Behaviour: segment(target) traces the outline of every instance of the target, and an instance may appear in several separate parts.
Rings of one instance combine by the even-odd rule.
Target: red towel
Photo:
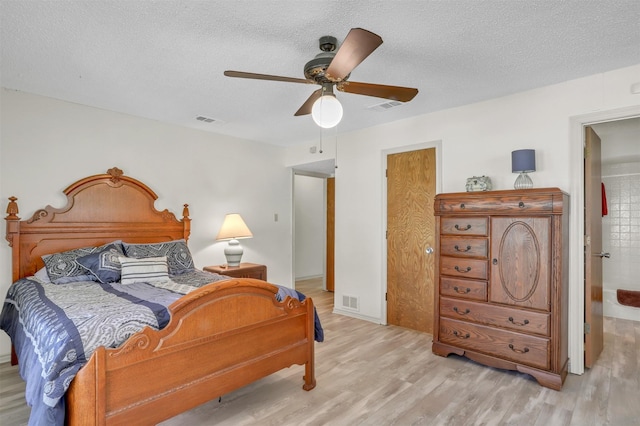
[[[604,216],[608,214],[608,210],[607,203],[605,187],[604,183],[601,183],[602,199],[602,216]]]

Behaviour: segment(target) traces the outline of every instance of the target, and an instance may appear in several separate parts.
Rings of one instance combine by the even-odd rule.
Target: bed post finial
[[[189,241],[188,240],[190,236],[190,224],[191,220],[189,217],[189,213],[188,204],[184,204],[182,221],[184,225],[183,232],[183,234],[185,241]]]
[[[120,179],[121,176],[123,176],[123,171],[117,167],[113,167],[113,168],[107,170],[107,174],[111,175],[111,181],[114,183],[118,183]]]
[[[13,247],[14,237],[19,239],[19,224],[20,218],[16,215],[19,211],[17,202],[17,197],[11,196],[6,210],[7,216],[5,217],[6,223],[6,239],[10,247]],[[13,250],[12,260],[13,264],[12,268],[14,272],[13,281],[17,280],[18,262],[17,251]]]
[[[16,215],[19,211],[17,203],[17,197],[13,196],[9,197],[9,203],[6,211],[7,215],[5,219],[6,220],[20,220],[20,218]]]

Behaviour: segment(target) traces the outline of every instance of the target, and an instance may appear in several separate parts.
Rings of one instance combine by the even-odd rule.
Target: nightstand
[[[207,266],[203,268],[204,271],[211,272],[235,278],[252,278],[267,281],[267,267],[263,265],[251,263],[242,263],[237,267],[228,267],[225,265]]]

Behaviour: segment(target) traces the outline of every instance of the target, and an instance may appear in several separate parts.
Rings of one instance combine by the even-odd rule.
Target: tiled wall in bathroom
[[[605,299],[615,297],[615,292],[617,288],[640,291],[640,162],[628,162],[630,163],[602,164],[602,180],[605,186],[608,214],[602,218],[603,240],[603,251],[611,254],[610,259],[603,259],[603,289],[605,293]],[[612,312],[612,308],[605,300],[604,314],[610,316],[619,316]],[[637,318],[640,322],[640,310],[635,308]]]

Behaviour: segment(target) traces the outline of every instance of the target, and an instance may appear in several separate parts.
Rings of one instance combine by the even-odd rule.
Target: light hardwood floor
[[[486,367],[456,356],[444,358],[431,354],[431,335],[392,326],[383,326],[360,320],[333,314],[333,294],[321,291],[319,279],[297,282],[297,289],[313,298],[325,330],[325,342],[316,344],[316,369],[317,387],[309,392],[302,390],[302,366],[293,366],[232,393],[164,422],[164,426],[187,425],[519,425],[608,425],[617,426],[640,425],[640,322],[605,318],[605,349],[594,367],[581,376],[569,374],[561,393],[541,387],[528,375]],[[26,424],[29,410],[24,401],[24,385],[15,368],[6,363],[0,365],[0,425]]]

